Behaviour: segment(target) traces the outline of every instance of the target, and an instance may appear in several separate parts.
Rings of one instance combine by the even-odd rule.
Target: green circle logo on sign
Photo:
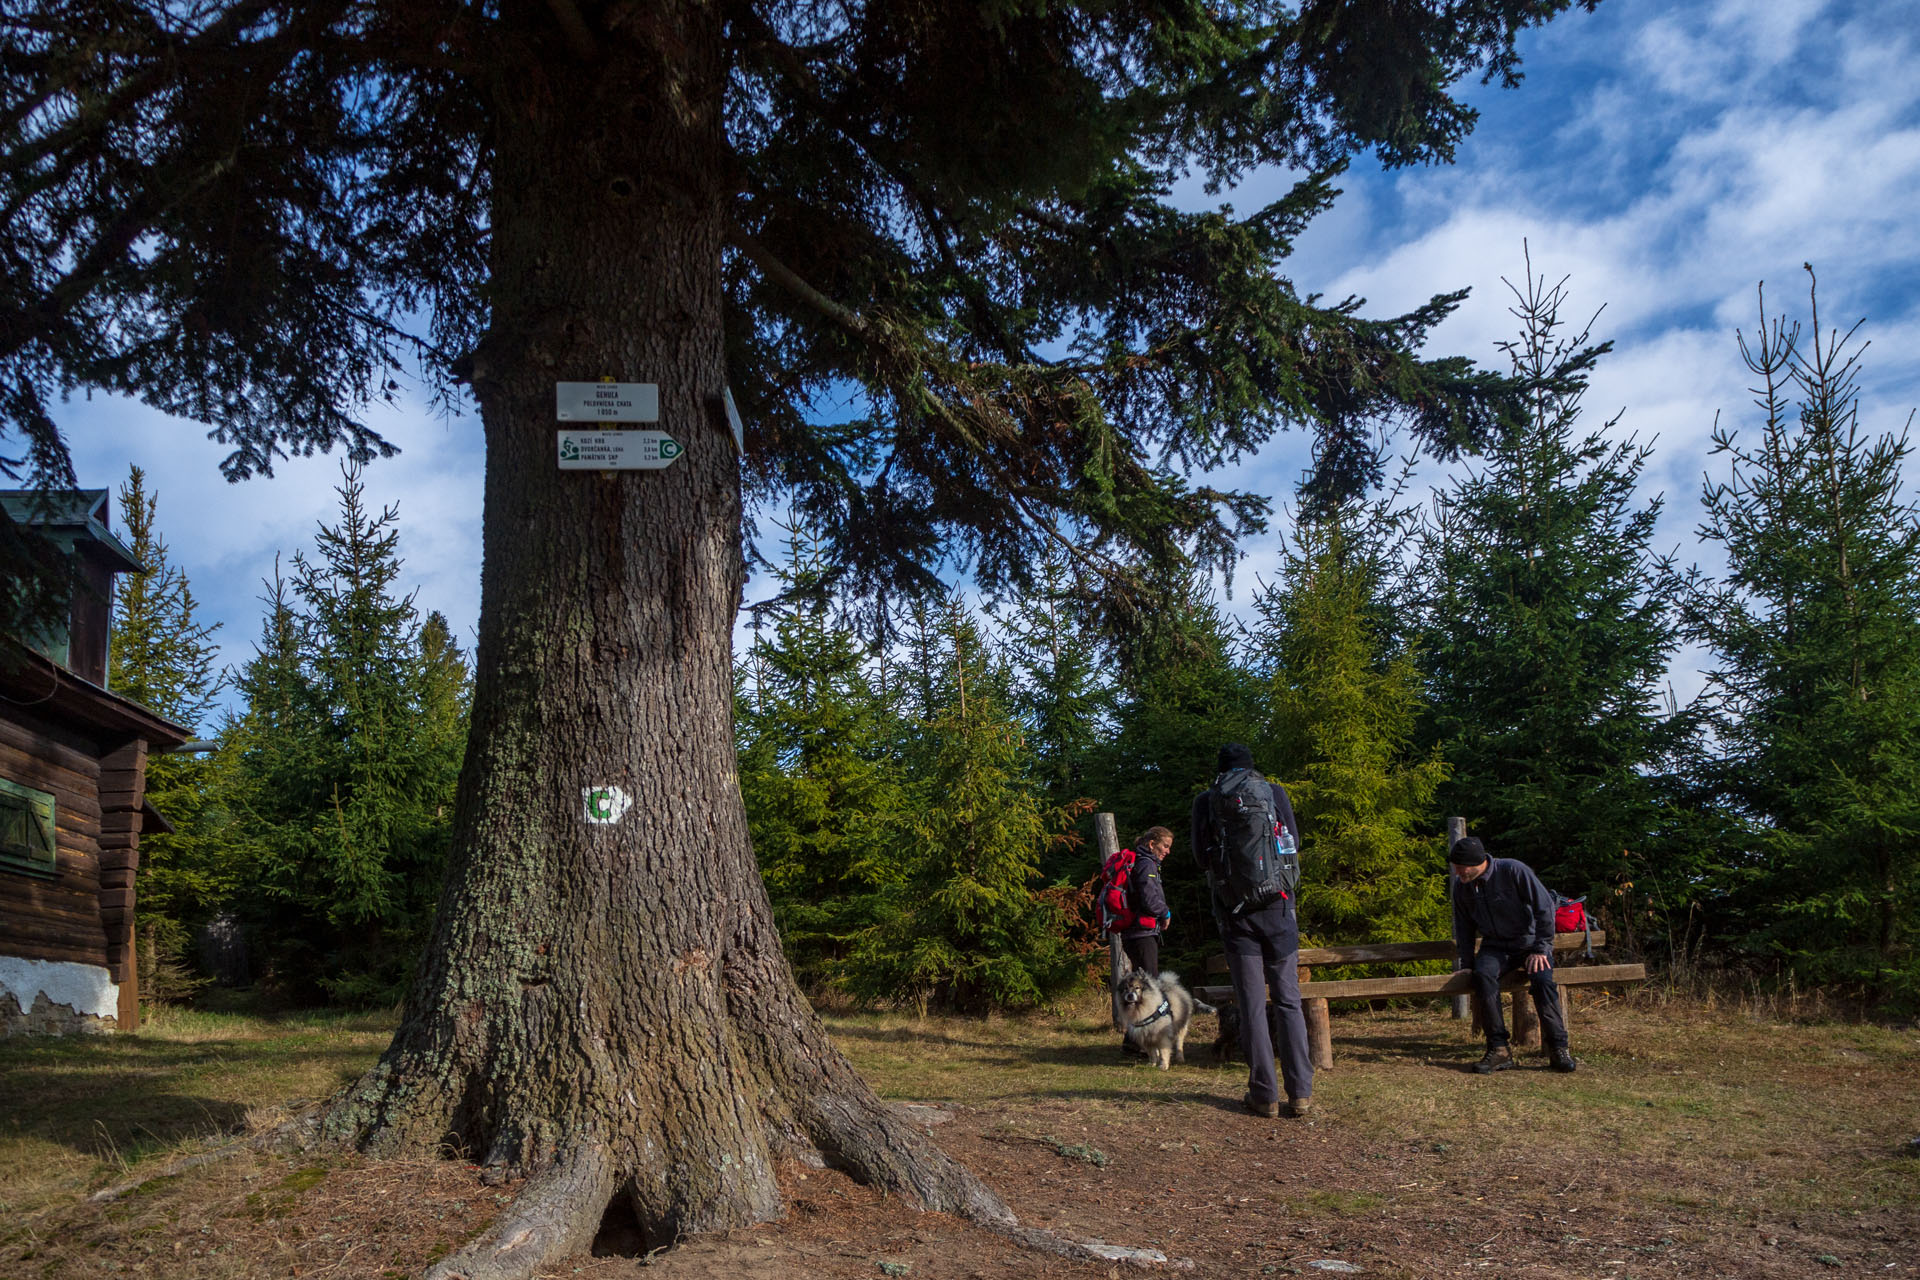
[[[682,447],[675,441],[671,439],[663,439],[659,446],[659,457],[663,459],[671,459],[676,458],[682,453]]]

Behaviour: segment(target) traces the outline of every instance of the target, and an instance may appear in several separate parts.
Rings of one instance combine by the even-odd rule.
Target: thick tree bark
[[[830,1043],[785,965],[751,849],[735,771],[730,643],[743,577],[739,472],[731,435],[715,407],[725,384],[720,267],[726,195],[720,108],[725,76],[717,14],[691,2],[644,6],[644,25],[606,35],[596,57],[556,27],[548,7],[508,4],[502,20],[527,30],[527,65],[497,90],[492,327],[472,362],[487,441],[484,570],[472,733],[456,811],[455,855],[432,942],[396,1038],[379,1063],[328,1115],[328,1132],[377,1152],[451,1144],[486,1165],[535,1177],[495,1233],[436,1270],[446,1276],[518,1275],[589,1240],[610,1195],[627,1195],[650,1244],[767,1219],[781,1208],[771,1163],[782,1154],[825,1159],[926,1206],[1008,1225],[1012,1216],[978,1181],[880,1103]],[[554,382],[602,378],[659,383],[662,428],[686,450],[667,470],[610,474],[557,470]],[[583,789],[617,785],[633,806],[612,824],[587,821]]]

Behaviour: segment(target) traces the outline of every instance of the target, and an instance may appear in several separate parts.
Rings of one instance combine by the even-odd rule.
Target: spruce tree
[[[1010,672],[995,661],[957,592],[940,615],[934,701],[931,715],[918,726],[907,803],[898,834],[907,874],[884,888],[880,920],[855,937],[842,972],[847,989],[866,999],[908,999],[922,1011],[933,1002],[962,1010],[1028,1007],[1065,989],[1084,975],[1084,964],[1073,948],[1059,901],[1038,893],[1039,861],[1049,846],[1064,839],[1075,811],[1052,805],[1033,779],[1034,760],[1009,705]]]
[[[751,680],[751,692],[739,702],[740,779],[754,847],[795,973],[812,986],[823,982],[844,951],[845,938],[873,920],[873,893],[907,874],[900,841],[902,777],[887,708],[868,677],[858,638],[833,618],[830,601],[822,596],[817,544],[800,524],[791,528],[789,557],[776,571],[783,601],[770,638],[756,638],[743,660],[742,678]]]
[[[1246,663],[1237,638],[1204,581],[1192,578],[1176,596],[1177,604],[1126,630],[1116,642],[1121,699],[1113,717],[1113,730],[1096,756],[1090,792],[1101,808],[1113,811],[1123,843],[1148,826],[1164,825],[1174,833],[1174,847],[1165,865],[1163,883],[1174,918],[1167,936],[1173,947],[1212,946],[1216,938],[1207,889],[1190,846],[1190,817],[1193,798],[1213,782],[1219,747],[1234,740],[1257,745],[1265,718],[1261,682]],[[1275,767],[1257,751],[1255,764],[1265,772]],[[1084,875],[1096,869],[1097,857],[1087,854]]]
[[[1763,417],[1753,438],[1716,426],[1713,449],[1726,458],[1724,474],[1705,485],[1702,535],[1726,551],[1724,575],[1693,574],[1686,618],[1691,634],[1712,648],[1716,665],[1709,675],[1720,760],[1713,779],[1748,829],[1706,901],[1724,935],[1764,959],[1791,966],[1807,979],[1853,982],[1873,996],[1910,1005],[1920,998],[1920,959],[1913,922],[1920,897],[1920,685],[1920,507],[1905,495],[1902,470],[1911,447],[1905,431],[1871,434],[1859,420],[1859,330],[1825,328],[1810,284],[1808,329],[1767,313],[1762,294],[1759,329],[1740,343]]]
[[[110,388],[213,424],[235,476],[265,471],[285,451],[384,451],[362,409],[414,362],[438,395],[470,386],[484,425],[488,479],[473,746],[463,776],[452,876],[433,950],[390,1054],[326,1119],[327,1134],[380,1152],[462,1145],[483,1160],[537,1175],[485,1244],[445,1265],[521,1276],[590,1238],[610,1197],[623,1193],[651,1239],[737,1226],[778,1214],[775,1156],[809,1146],[915,1202],[1007,1226],[1008,1208],[878,1101],[834,1050],[788,975],[755,868],[732,765],[730,640],[742,576],[743,500],[798,501],[832,548],[837,578],[864,595],[933,588],[932,570],[959,554],[983,590],[1026,581],[1041,546],[1068,541],[1109,577],[1115,618],[1141,615],[1155,574],[1229,562],[1266,500],[1187,484],[1161,461],[1200,466],[1254,450],[1289,425],[1325,438],[1319,493],[1367,481],[1363,443],[1385,416],[1443,455],[1485,436],[1511,402],[1505,381],[1419,351],[1455,295],[1387,319],[1301,295],[1277,269],[1350,156],[1370,149],[1392,165],[1448,160],[1474,120],[1456,87],[1476,72],[1518,84],[1517,38],[1575,0],[1467,0],[1447,5],[878,4],[569,0],[352,6],[49,2],[0,30],[0,179],[7,191],[0,339],[0,422],[61,459],[55,400],[69,388]],[[661,424],[683,448],[668,470],[601,476],[556,468],[555,383],[606,377],[657,384]],[[1169,191],[1190,170],[1224,187],[1272,164],[1301,172],[1297,188],[1258,211],[1178,209]],[[851,383],[863,393],[855,421],[818,427],[816,407]],[[644,796],[612,825],[582,794]],[[730,383],[746,426],[744,466],[726,411]],[[625,1027],[666,1024],[684,1035],[634,1039]]]
[[[1016,672],[1015,708],[1027,724],[1039,779],[1053,802],[1064,805],[1083,794],[1088,761],[1102,734],[1114,691],[1104,674],[1102,639],[1087,606],[1085,585],[1074,581],[1064,557],[1050,553],[1039,569],[1033,590],[1016,595],[1003,626],[1007,654]]]
[[[1260,597],[1256,645],[1268,675],[1264,701],[1267,716],[1257,757],[1288,787],[1302,830],[1301,925],[1314,939],[1330,944],[1447,936],[1443,842],[1430,834],[1434,796],[1448,770],[1437,754],[1421,751],[1413,740],[1423,691],[1412,651],[1393,642],[1382,621],[1408,514],[1394,509],[1391,496],[1369,503],[1347,501],[1328,516],[1300,520],[1283,562],[1282,581]]]
[[[317,560],[296,554],[292,581],[271,583],[262,643],[238,682],[248,706],[228,736],[236,757],[232,782],[251,860],[244,905],[277,983],[294,996],[365,1005],[397,999],[416,959],[439,892],[452,819],[453,790],[465,741],[466,666],[441,617],[420,625],[411,598],[395,593],[399,572],[397,510],[369,511],[358,467],[343,470],[339,521],[317,531]]]
[[[214,708],[220,682],[215,673],[217,623],[201,623],[187,574],[172,562],[157,522],[158,496],[146,490],[144,470],[135,465],[118,493],[127,542],[142,570],[116,579],[108,681],[113,689],[196,733]],[[145,797],[175,830],[142,832],[136,887],[136,925],[142,998],[163,999],[189,994],[193,985],[184,965],[193,930],[217,912],[233,888],[234,872],[217,805],[210,795],[214,767],[199,755],[167,754],[148,758]]]
[[[1611,887],[1631,869],[1627,858],[1662,824],[1660,774],[1681,725],[1662,716],[1658,696],[1676,642],[1675,575],[1650,546],[1662,503],[1637,496],[1651,447],[1613,437],[1614,421],[1590,432],[1581,428],[1582,401],[1593,365],[1609,348],[1567,321],[1567,288],[1530,273],[1523,288],[1511,285],[1521,332],[1501,347],[1528,393],[1528,412],[1499,433],[1481,464],[1438,493],[1422,533],[1426,620],[1422,658],[1428,679],[1428,732],[1452,768],[1438,795],[1446,813],[1462,815],[1495,854],[1524,860],[1552,886],[1572,896]]]
[[[1052,804],[1063,807],[1087,799],[1095,756],[1110,729],[1116,691],[1103,661],[1108,648],[1098,631],[1084,582],[1076,581],[1063,557],[1049,554],[1032,591],[1016,596],[1002,624],[1005,650],[1015,676],[1013,706],[1026,730],[1028,746],[1034,760],[1034,777]],[[1042,877],[1049,883],[1076,886],[1088,879],[1086,864],[1092,836],[1089,817],[1073,839],[1056,843],[1041,864]]]

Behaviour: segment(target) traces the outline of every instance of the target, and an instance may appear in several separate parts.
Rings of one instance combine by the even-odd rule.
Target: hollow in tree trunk
[[[753,858],[735,771],[730,643],[743,580],[739,461],[718,402],[725,384],[720,264],[725,212],[721,32],[711,7],[656,5],[641,37],[607,40],[592,60],[560,43],[547,8],[517,14],[529,34],[528,63],[495,90],[491,328],[472,359],[487,448],[482,599],[470,745],[459,789],[453,862],[430,946],[392,1046],[325,1118],[328,1132],[377,1153],[455,1145],[488,1166],[532,1179],[492,1235],[438,1269],[449,1276],[525,1275],[542,1261],[586,1246],[612,1196],[627,1196],[649,1243],[761,1221],[780,1211],[773,1160],[816,1155],[921,1206],[1009,1224],[1007,1209],[973,1177],[885,1107],[836,1051],[790,976]],[[685,454],[664,470],[605,474],[556,468],[555,382],[604,378],[659,384],[660,423]],[[615,788],[631,801],[588,807],[584,791]]]

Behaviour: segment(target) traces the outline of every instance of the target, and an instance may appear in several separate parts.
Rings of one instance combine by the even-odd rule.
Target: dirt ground
[[[1245,1068],[1213,1063],[1205,1048],[1166,1074],[1121,1058],[1090,1002],[1056,1017],[983,1021],[846,1016],[830,1019],[840,1042],[885,1096],[929,1105],[914,1111],[941,1143],[995,1186],[1024,1222],[1078,1237],[1160,1249],[1193,1276],[1363,1274],[1372,1276],[1713,1277],[1920,1275],[1920,1030],[1781,1022],[1731,1010],[1604,1002],[1576,1013],[1577,1075],[1553,1075],[1537,1055],[1523,1055],[1523,1069],[1483,1079],[1464,1071],[1476,1053],[1464,1029],[1429,1004],[1335,1017],[1336,1068],[1319,1079],[1314,1114],[1303,1120],[1259,1120],[1238,1109]],[[485,1187],[459,1162],[377,1163],[338,1153],[324,1158],[242,1156],[162,1181],[109,1208],[70,1203],[0,1237],[0,1277],[101,1275],[407,1277],[479,1230],[514,1189]],[[631,1236],[607,1230],[598,1257],[577,1257],[547,1275],[588,1280],[909,1276],[913,1278],[1119,1275],[1124,1269],[1050,1257],[944,1216],[920,1214],[831,1172],[789,1164],[780,1172],[790,1211],[784,1220],[637,1257]]]

